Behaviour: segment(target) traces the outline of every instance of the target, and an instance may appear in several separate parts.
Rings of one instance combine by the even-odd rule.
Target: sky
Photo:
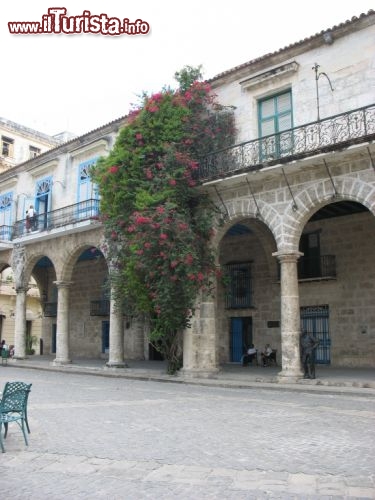
[[[325,30],[375,8],[372,0],[316,0],[309,2],[298,0],[265,0],[258,2],[247,0],[188,0],[184,2],[169,0],[104,1],[94,0],[13,0],[0,2],[0,52],[2,56],[0,116],[47,134],[53,135],[66,130],[81,135],[127,114],[143,92],[151,93],[159,91],[165,86],[177,86],[173,75],[186,65],[195,66],[202,65],[204,78],[209,79],[222,72]],[[96,33],[14,35],[9,32],[8,22],[39,22],[43,28],[49,29],[53,8],[66,9],[66,14],[59,12],[69,18],[84,17],[88,30],[116,30],[118,21],[108,21],[112,17],[121,20],[121,27],[128,30],[132,27],[149,32],[134,35],[122,34],[115,36]]]

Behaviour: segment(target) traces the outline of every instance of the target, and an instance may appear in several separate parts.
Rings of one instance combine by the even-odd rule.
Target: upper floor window
[[[93,183],[90,175],[90,171],[92,167],[96,164],[98,158],[96,157],[89,160],[80,163],[78,167],[78,202],[83,201],[90,199],[97,199],[98,195],[98,190],[96,184]]]
[[[30,145],[29,148],[29,157],[30,159],[34,158],[40,154],[41,153],[41,149]]]
[[[10,138],[3,136],[1,136],[1,155],[5,157],[13,157],[14,155],[14,140]]]
[[[259,137],[263,138],[267,136],[272,136],[261,141],[261,155],[262,159],[273,159],[283,155],[283,153],[287,153],[290,149],[292,140],[291,133],[281,134],[281,132],[288,130],[292,128],[292,95],[290,90],[285,92],[259,101],[258,105],[259,127]]]

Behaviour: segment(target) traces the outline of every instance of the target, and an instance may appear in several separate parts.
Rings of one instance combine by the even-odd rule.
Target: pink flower
[[[147,169],[146,172],[146,178],[150,180],[153,178],[153,175],[150,169]]]
[[[145,248],[147,249],[151,248],[151,243],[149,242],[145,242],[144,245]]]
[[[170,266],[173,270],[176,266],[177,268],[178,262],[177,260],[173,260],[170,265]]]
[[[165,208],[161,206],[158,206],[156,209],[156,210],[159,214],[163,214],[165,212]]]
[[[176,186],[176,184],[177,184],[175,179],[171,179],[170,178],[169,183],[171,186]]]
[[[118,172],[119,168],[118,166],[111,166],[109,169],[109,173],[114,174]]]
[[[188,254],[185,258],[186,265],[187,264],[189,265],[193,263],[193,256],[190,254]]]
[[[136,133],[135,136],[138,141],[140,141],[144,138],[143,137],[141,133]]]
[[[202,281],[204,280],[204,276],[203,273],[199,272],[198,271],[197,276],[198,281]]]
[[[168,235],[164,233],[161,233],[159,237],[161,240],[165,240],[168,239]]]

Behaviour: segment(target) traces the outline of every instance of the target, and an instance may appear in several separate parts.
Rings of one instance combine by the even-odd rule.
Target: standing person
[[[301,336],[301,360],[304,370],[304,379],[315,379],[315,348],[319,345],[319,341],[314,338],[307,330],[303,330]]]
[[[30,205],[28,212],[30,222],[30,226],[32,230],[35,230],[36,228],[36,212],[33,206],[34,205]]]
[[[28,234],[30,232],[31,224],[29,212],[30,211],[26,210],[26,229]]]

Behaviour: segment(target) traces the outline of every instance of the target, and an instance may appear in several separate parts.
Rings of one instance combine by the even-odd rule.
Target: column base
[[[219,368],[201,369],[186,369],[182,368],[178,373],[179,376],[189,379],[202,378],[215,378],[219,372]]]
[[[128,365],[124,362],[119,361],[117,362],[113,361],[109,361],[105,363],[105,368],[111,369],[114,368],[128,368]]]
[[[302,370],[296,369],[298,370],[287,370],[279,372],[277,376],[278,382],[283,383],[295,383],[302,378],[303,378],[303,374]]]
[[[68,359],[59,359],[57,358],[51,362],[52,366],[60,366],[65,365],[72,364],[72,360]]]

